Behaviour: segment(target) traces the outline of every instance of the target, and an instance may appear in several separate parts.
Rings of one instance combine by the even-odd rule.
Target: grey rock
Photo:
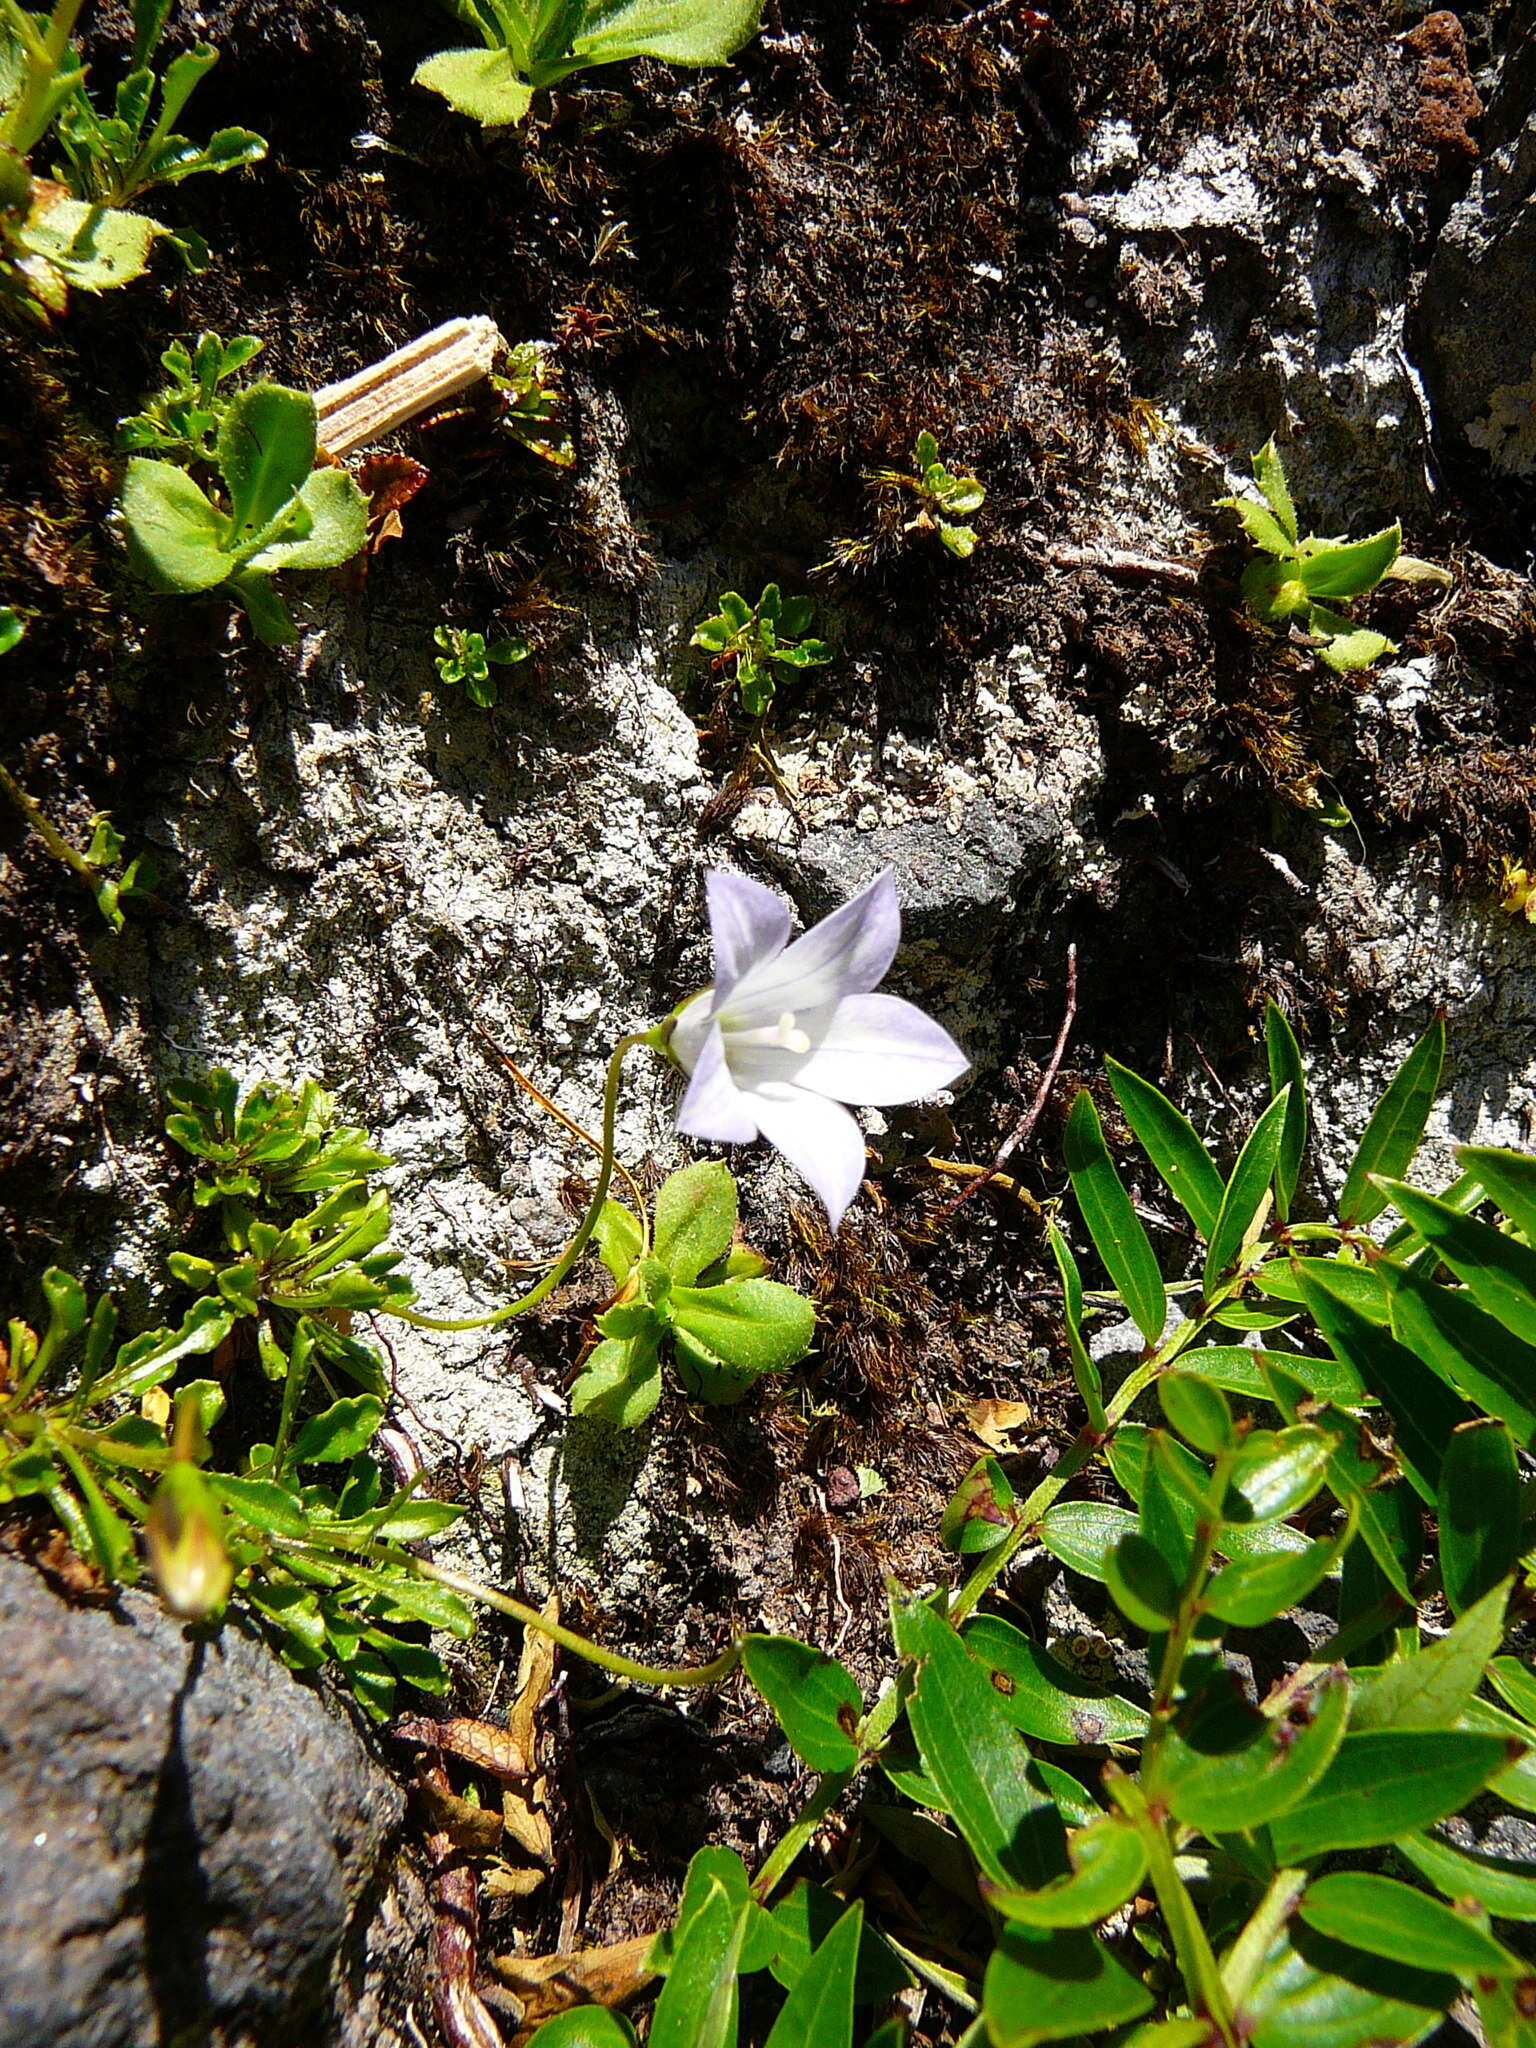
[[[1449,218],[1431,260],[1415,314],[1416,344],[1440,432],[1455,445],[1480,449],[1499,470],[1526,476],[1536,473],[1536,363],[1529,312],[1536,289],[1536,123],[1535,119],[1478,169],[1467,192]]]
[[[0,1985],[6,2048],[262,2047],[308,2039],[380,2044],[396,2039],[380,2009],[377,1983],[365,1993],[369,1920],[398,1925],[405,1909],[397,1897],[376,1917],[375,1894],[386,1892],[405,1802],[347,1720],[289,1674],[264,1646],[227,1628],[213,1641],[192,1642],[149,1596],[126,1592],[112,1609],[68,1607],[26,1563],[0,1556],[0,1635],[7,1645],[0,1691]],[[346,2024],[342,2009],[361,2001],[370,2011],[366,2034]],[[391,1964],[399,1990],[409,1979],[399,1954]]]

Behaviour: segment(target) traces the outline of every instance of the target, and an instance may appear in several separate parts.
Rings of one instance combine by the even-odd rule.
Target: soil
[[[1339,799],[1376,848],[1410,849],[1440,891],[1488,899],[1497,862],[1536,843],[1536,767],[1528,695],[1536,635],[1518,494],[1442,483],[1404,506],[1407,548],[1463,570],[1453,598],[1398,585],[1372,614],[1409,661],[1434,656],[1438,739],[1405,759],[1355,745],[1363,678],[1339,678],[1240,612],[1230,523],[1211,511],[1224,471],[1270,431],[1275,393],[1257,359],[1275,288],[1256,245],[1233,239],[1218,282],[1235,362],[1256,364],[1214,443],[1185,435],[1180,478],[1146,467],[1187,278],[1109,260],[1072,205],[1073,163],[1108,122],[1134,125],[1144,167],[1176,167],[1194,139],[1243,135],[1256,188],[1283,193],[1300,132],[1365,152],[1424,248],[1466,177],[1477,126],[1471,77],[1506,53],[1517,10],[1499,3],[1462,17],[1465,41],[1381,0],[1060,0],[1047,20],[1005,0],[783,0],[783,28],[719,74],[640,64],[549,97],[525,132],[485,134],[409,83],[449,18],[408,0],[219,0],[197,14],[222,59],[196,100],[198,122],[261,128],[271,155],[252,175],[193,183],[165,203],[217,252],[210,270],[88,301],[47,333],[0,334],[0,592],[30,619],[0,694],[0,756],[76,839],[106,809],[132,845],[142,788],[285,714],[289,660],[228,629],[224,604],[151,599],[130,580],[112,527],[114,423],[157,381],[157,354],[174,333],[258,334],[269,375],[318,386],[449,316],[490,310],[507,337],[552,339],[579,460],[564,474],[515,449],[476,402],[400,440],[431,474],[349,603],[381,640],[425,610],[529,634],[531,719],[575,744],[583,708],[564,682],[590,618],[637,611],[658,554],[816,593],[852,658],[783,688],[774,726],[788,744],[834,721],[881,743],[894,731],[961,762],[976,737],[978,675],[1023,641],[1048,668],[1048,690],[1097,728],[1106,769],[1093,809],[1109,859],[1055,910],[1048,956],[1001,958],[991,998],[1004,1035],[946,1134],[894,1118],[875,1185],[834,1246],[806,1207],[754,1214],[753,1239],[820,1303],[824,1331],[813,1367],[728,1412],[667,1405],[648,1448],[656,1488],[685,1500],[677,1653],[707,1655],[739,1620],[832,1647],[871,1691],[890,1671],[885,1584],[931,1585],[953,1568],[935,1537],[943,1502],[980,1447],[966,1412],[988,1396],[1031,1404],[1006,1466],[1027,1481],[1071,1430],[1060,1327],[1042,1285],[1037,1202],[1058,1191],[1060,1118],[1103,1049],[1172,1086],[1245,1071],[1264,999],[1279,996],[1320,1057],[1343,1061],[1378,1033],[1377,992],[1303,948],[1307,906],[1275,881],[1274,859],[1307,860],[1321,800]],[[744,1682],[687,1703],[605,1701],[575,1667],[549,1718],[559,1866],[541,1892],[487,1909],[485,1953],[609,1941],[662,1924],[691,1850],[712,1840],[757,1857],[790,1820],[809,1782]],[[156,1114],[138,1073],[102,1070],[121,998],[89,903],[9,811],[0,816],[0,930],[10,1014],[0,1051],[0,1192],[10,1222],[0,1286],[27,1300],[43,1255],[88,1258],[107,1217],[79,1169],[100,1152],[102,1093],[143,1130]],[[964,563],[906,533],[902,499],[870,492],[868,470],[904,466],[920,429],[988,486],[983,545]],[[1082,990],[1073,1052],[1017,1171],[1025,1199],[994,1188],[951,1218],[925,1152],[985,1161],[1033,1095],[1060,1017],[1067,942],[1078,945]],[[705,807],[697,863],[732,854],[742,725],[682,656],[676,668],[723,802]],[[1171,489],[1199,578],[1185,590],[1061,561],[1071,547],[1158,552]],[[568,1621],[655,1657],[654,1615],[578,1572],[563,1585]],[[518,1369],[561,1380],[597,1297],[574,1284],[528,1341]],[[488,1625],[460,1673],[459,1712],[504,1708],[511,1641]],[[1351,448],[1337,424],[1298,444],[1302,476],[1346,493]],[[124,45],[124,8],[97,10],[92,61],[108,77]],[[485,1503],[463,1445],[436,1466],[437,1490]],[[1202,760],[1197,801],[1171,735],[1195,732]],[[520,717],[500,708],[490,729],[509,749],[528,743]],[[665,950],[649,969],[668,1004],[685,991]],[[818,1850],[824,1870],[855,1852],[842,1821]],[[184,911],[170,873],[146,928]],[[169,1151],[156,1198],[186,1205]],[[847,1480],[863,1466],[885,1487],[866,1499]],[[932,2001],[922,2041],[952,2039]]]

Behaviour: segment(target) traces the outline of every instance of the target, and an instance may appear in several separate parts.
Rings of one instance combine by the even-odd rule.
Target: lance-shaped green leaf
[[[1221,1208],[1212,1231],[1203,1272],[1203,1290],[1208,1298],[1239,1256],[1265,1205],[1285,1132],[1291,1093],[1286,1087],[1260,1116],[1242,1149],[1222,1196]]]
[[[700,1161],[670,1176],[657,1195],[654,1208],[654,1255],[667,1269],[675,1285],[692,1287],[703,1273],[729,1250],[736,1226],[738,1206],[736,1182],[723,1161]]]
[[[1108,1273],[1148,1346],[1158,1343],[1167,1319],[1166,1292],[1155,1254],[1108,1153],[1096,1109],[1086,1089],[1077,1095],[1068,1119],[1063,1142],[1064,1159],[1089,1233]]]
[[[1415,1727],[1346,1734],[1328,1770],[1303,1801],[1270,1823],[1272,1845],[1279,1863],[1296,1866],[1329,1851],[1370,1847],[1431,1824],[1458,1810],[1510,1761],[1508,1745],[1497,1736],[1466,1731]]]
[[[1516,1656],[1501,1656],[1493,1659],[1488,1666],[1487,1676],[1506,1703],[1529,1724],[1536,1728],[1536,1677]]]
[[[844,1902],[823,1886],[801,1879],[778,1901],[769,1917],[775,1944],[768,1966],[775,1981],[793,1991],[811,1961],[845,1913]],[[912,1985],[912,1975],[879,1932],[866,1924],[862,1930],[854,1976],[854,2001],[857,2006],[882,2003]],[[950,1834],[942,1836],[969,1873],[969,1860],[957,1838]],[[877,1809],[881,1819],[905,1810],[892,1807]],[[969,1890],[974,1904],[974,1885]]]
[[[1401,528],[1397,523],[1353,544],[1306,543],[1316,551],[1303,554],[1299,566],[1301,582],[1312,599],[1346,599],[1366,594],[1382,580],[1401,552]]]
[[[1267,1059],[1272,1095],[1278,1098],[1284,1089],[1290,1089],[1283,1135],[1276,1157],[1273,1180],[1276,1214],[1282,1222],[1288,1218],[1306,1149],[1308,1130],[1308,1115],[1305,1074],[1295,1033],[1281,1010],[1272,1001],[1266,1005],[1265,1032]]]
[[[1333,1358],[1318,1359],[1291,1353],[1272,1353],[1246,1346],[1211,1346],[1187,1352],[1168,1366],[1165,1379],[1191,1372],[1229,1393],[1266,1401],[1273,1399],[1263,1370],[1266,1356],[1274,1357],[1312,1398],[1355,1404],[1368,1402],[1367,1392],[1357,1373],[1345,1364]]]
[[[1457,1157],[1467,1178],[1483,1186],[1529,1241],[1536,1241],[1536,1158],[1501,1148],[1462,1146],[1457,1148]]]
[[[1326,1465],[1327,1484],[1341,1504],[1358,1508],[1360,1535],[1385,1579],[1407,1607],[1413,1605],[1410,1587],[1422,1550],[1422,1527],[1415,1497],[1408,1486],[1385,1484],[1395,1470],[1366,1434],[1355,1415],[1331,1404],[1311,1407],[1315,1425],[1336,1439]],[[1297,1415],[1300,1403],[1312,1400],[1307,1387],[1286,1369],[1294,1361],[1263,1353],[1264,1374],[1273,1398],[1287,1416]],[[1346,1553],[1346,1571],[1355,1556]]]
[[[1306,1305],[1336,1353],[1360,1374],[1361,1378],[1394,1419],[1398,1452],[1411,1482],[1427,1502],[1435,1500],[1444,1445],[1454,1429],[1473,1418],[1473,1412],[1416,1354],[1362,1315],[1333,1287],[1331,1261],[1297,1261],[1297,1268]]]
[[[840,1661],[789,1637],[748,1634],[743,1640],[743,1662],[748,1676],[769,1704],[796,1754],[813,1769],[824,1773],[852,1770],[862,1754],[855,1734],[864,1708],[858,1685]]]
[[[1052,1221],[1047,1227],[1047,1240],[1060,1278],[1063,1295],[1063,1319],[1075,1383],[1086,1410],[1088,1427],[1096,1433],[1104,1433],[1107,1427],[1102,1394],[1102,1380],[1096,1363],[1089,1353],[1081,1331],[1083,1300],[1080,1276],[1070,1248]]]
[[[810,1958],[791,1991],[769,2035],[765,2048],[852,2048],[855,1981],[863,1928],[863,1908],[857,1903],[848,1908]]]
[[[1128,1701],[1087,1682],[1040,1645],[999,1617],[981,1614],[965,1624],[961,1635],[967,1649],[989,1670],[1005,1716],[1022,1734],[1065,1747],[1134,1742],[1145,1736],[1149,1724],[1146,1712]]]
[[[1413,1268],[1383,1258],[1375,1266],[1384,1287],[1394,1334],[1451,1386],[1508,1426],[1522,1449],[1536,1444],[1536,1345],[1522,1340],[1478,1304],[1467,1290],[1440,1285]]]
[[[1476,1694],[1486,1667],[1502,1643],[1509,1586],[1507,1581],[1496,1586],[1468,1609],[1447,1633],[1427,1647],[1369,1673],[1357,1673],[1359,1688],[1351,1727],[1358,1730],[1451,1728]]]
[[[985,1669],[971,1656],[949,1623],[925,1604],[916,1602],[893,1608],[893,1626],[898,1650],[919,1665],[906,1715],[923,1762],[983,1871],[1002,1887],[1039,1888],[1067,1870],[1064,1831],[1055,1804],[1029,1781],[1027,1750],[1006,1717]]]
[[[1296,1909],[1304,1921],[1324,1935],[1391,1960],[1411,1956],[1416,1967],[1462,1976],[1515,1976],[1525,1974],[1527,1966],[1473,1922],[1423,1892],[1384,1876],[1362,1872],[1335,1872],[1313,1881]]]
[[[1348,1171],[1339,1204],[1340,1221],[1358,1226],[1370,1222],[1386,1206],[1387,1196],[1370,1182],[1373,1175],[1396,1178],[1406,1171],[1419,1147],[1438,1088],[1445,1055],[1445,1022],[1437,1016],[1407,1056],[1372,1113]]]
[[[643,55],[687,66],[724,65],[758,30],[762,0],[588,0],[574,42],[574,50],[592,64]]]
[[[1453,1614],[1462,1615],[1515,1571],[1520,1547],[1519,1472],[1514,1444],[1502,1422],[1485,1419],[1465,1425],[1452,1434],[1442,1464],[1437,1504],[1442,1582]]]
[[[1066,1842],[1072,1873],[1039,1890],[1009,1889],[983,1884],[986,1901],[1007,1920],[1035,1927],[1090,1927],[1105,1919],[1136,1894],[1148,1870],[1146,1843],[1138,1827],[1113,1813],[1069,1834]]]
[[[1209,1240],[1221,1206],[1224,1185],[1217,1167],[1192,1126],[1161,1090],[1110,1058],[1104,1062],[1110,1083],[1133,1133],[1203,1239]]]
[[[1459,1989],[1456,1978],[1418,1970],[1401,1958],[1391,1963],[1332,1940],[1294,1921],[1275,1941],[1244,1998],[1242,2017],[1245,2034],[1256,2048],[1390,2048],[1425,2040],[1456,1996]]]
[[[1522,1862],[1459,1849],[1437,1836],[1419,1833],[1397,1839],[1393,1850],[1452,1901],[1473,1900],[1494,1918],[1525,1923],[1536,1921],[1536,1863]]]
[[[1235,1561],[1224,1566],[1208,1584],[1202,1597],[1203,1607],[1231,1626],[1257,1627],[1299,1605],[1335,1567],[1355,1537],[1357,1510],[1352,1507],[1335,1537],[1318,1539],[1297,1555]]]
[[[209,1475],[210,1483],[233,1516],[253,1529],[297,1541],[303,1541],[309,1534],[308,1523],[299,1499],[286,1488],[270,1480],[215,1473]]]
[[[1351,1696],[1348,1683],[1340,1671],[1331,1671],[1281,1719],[1265,1716],[1240,1701],[1221,1702],[1220,1713],[1187,1711],[1169,1732],[1153,1789],[1181,1821],[1209,1836],[1242,1832],[1274,1820],[1304,1799],[1330,1766],[1344,1737]]]
[[[1525,1344],[1536,1344],[1536,1250],[1431,1196],[1391,1181],[1386,1189],[1406,1218],[1465,1285],[1479,1305]]]
[[[650,2037],[653,2048],[733,2048],[737,2029],[737,1975],[751,1901],[736,1902],[719,1882],[711,1882],[703,1899],[681,1927],[676,1950],[653,2016]]]
[[[1005,1926],[985,1970],[983,2008],[988,2039],[994,2048],[1031,2048],[1031,2044],[1076,2038],[1130,2022],[1152,2007],[1152,1995],[1097,1938],[1080,1929],[1035,1929],[1012,1923]]]
[[[1271,436],[1251,460],[1254,477],[1270,508],[1290,549],[1294,550],[1299,544],[1299,531],[1295,507],[1284,471],[1282,459]]]

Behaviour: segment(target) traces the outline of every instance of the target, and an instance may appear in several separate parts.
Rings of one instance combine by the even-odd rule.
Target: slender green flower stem
[[[100,872],[76,848],[69,844],[48,819],[41,809],[4,766],[0,764],[0,787],[22,813],[52,855],[70,867],[94,893],[99,889],[102,878]]]
[[[482,1316],[460,1319],[435,1319],[404,1308],[392,1308],[385,1311],[415,1327],[450,1332],[468,1331],[498,1325],[532,1309],[555,1291],[573,1268],[594,1233],[611,1184],[614,1167],[614,1134],[621,1069],[628,1052],[639,1046],[663,1049],[665,1025],[621,1038],[611,1055],[605,1079],[600,1164],[592,1198],[580,1225],[555,1265],[529,1291],[511,1303]]]
[[[1284,1868],[1276,1873],[1264,1896],[1226,1956],[1221,1967],[1222,1983],[1235,2009],[1241,2007],[1277,1937],[1283,1931],[1309,1881],[1308,1871]]]
[[[760,1903],[765,1903],[784,1879],[821,1824],[856,1777],[858,1766],[847,1770],[824,1774],[789,1829],[778,1841],[752,1881],[752,1891]]]

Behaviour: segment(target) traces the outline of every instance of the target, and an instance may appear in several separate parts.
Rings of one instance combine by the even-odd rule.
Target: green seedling
[[[500,368],[492,371],[487,381],[499,399],[503,427],[528,452],[558,468],[573,467],[576,457],[571,437],[557,425],[559,401],[555,378],[548,366],[548,347],[535,341],[509,345]]]
[[[886,470],[873,472],[872,480],[884,486],[902,488],[918,498],[920,510],[902,527],[904,532],[933,532],[949,552],[962,560],[972,554],[978,541],[974,527],[959,522],[982,507],[986,497],[985,489],[975,477],[954,474],[941,462],[935,436],[926,430],[918,435],[914,450],[915,474]]]
[[[166,237],[195,268],[208,256],[200,237],[129,209],[129,202],[153,186],[174,184],[203,171],[225,171],[256,162],[266,153],[262,139],[243,129],[223,129],[202,146],[174,132],[174,124],[218,54],[204,42],[174,59],[158,82],[150,63],[169,12],[169,0],[134,0],[132,66],[117,88],[111,115],[100,113],[85,92],[86,70],[71,39],[84,0],[57,0],[50,14],[33,14],[14,0],[0,0],[0,300],[14,313],[43,318],[66,310],[70,288],[96,292],[126,284],[143,272],[156,239]],[[29,159],[52,132],[64,154],[55,178],[40,175]]]
[[[757,1254],[734,1243],[738,1208],[735,1180],[722,1162],[701,1162],[672,1175],[657,1194],[651,1231],[632,1210],[611,1199],[605,1204],[595,1232],[600,1254],[618,1288],[613,1304],[596,1321],[601,1338],[572,1389],[571,1408],[629,1429],[647,1420],[660,1397],[662,1351],[670,1349],[678,1380],[692,1397],[716,1405],[734,1404],[765,1374],[785,1369],[806,1355],[815,1328],[813,1305],[791,1288],[762,1277],[767,1265]]]
[[[1340,672],[1367,667],[1396,647],[1382,633],[1358,626],[1331,607],[1335,601],[1357,598],[1373,590],[1400,563],[1401,529],[1399,522],[1357,543],[1299,536],[1297,516],[1278,451],[1272,439],[1253,458],[1254,476],[1264,502],[1232,495],[1216,502],[1237,513],[1246,534],[1260,552],[1243,572],[1241,588],[1247,605],[1265,624],[1291,624],[1328,666]]]
[[[90,892],[102,915],[116,933],[124,926],[122,903],[149,894],[157,878],[149,856],[141,854],[122,867],[124,843],[104,813],[92,818],[92,837],[83,851],[68,842],[5,767],[0,764],[0,789],[10,798],[54,858],[67,865]],[[12,607],[0,607],[0,655],[11,651],[24,636],[24,624]],[[121,872],[114,875],[110,871],[121,866]]]
[[[508,666],[527,660],[531,651],[526,641],[516,635],[488,642],[480,632],[441,626],[434,631],[434,641],[441,651],[433,663],[441,682],[451,685],[462,684],[471,702],[482,708],[491,708],[497,699],[497,687],[491,672],[491,665]]]
[[[203,332],[192,349],[178,339],[159,358],[167,373],[167,383],[146,402],[145,411],[119,421],[116,446],[128,452],[150,452],[186,463],[190,461],[216,462],[218,429],[235,396],[218,388],[259,353],[264,344],[254,336],[239,336],[227,343],[214,333]]]
[[[490,127],[520,123],[527,115],[535,92],[590,67],[646,56],[689,67],[722,65],[758,31],[762,0],[444,0],[450,12],[477,34],[483,47],[457,48],[436,54],[417,67],[415,82],[441,94],[456,110]]]
[[[703,622],[693,635],[690,644],[714,655],[716,668],[732,660],[744,709],[753,717],[762,717],[771,705],[775,689],[774,665],[798,670],[825,664],[833,658],[833,650],[823,641],[805,637],[814,610],[810,598],[782,599],[778,584],[768,584],[755,607],[750,605],[736,592],[722,593],[719,613]]]
[[[271,579],[284,569],[316,570],[338,566],[360,552],[367,538],[368,500],[344,468],[316,468],[317,424],[314,400],[308,393],[271,383],[257,383],[238,392],[224,406],[211,432],[212,462],[201,454],[209,433],[186,443],[185,463],[134,455],[128,463],[121,501],[132,566],[154,589],[190,594],[224,586],[242,604],[261,640],[276,646],[295,640],[298,629]],[[213,473],[206,487],[189,472],[193,462]]]

